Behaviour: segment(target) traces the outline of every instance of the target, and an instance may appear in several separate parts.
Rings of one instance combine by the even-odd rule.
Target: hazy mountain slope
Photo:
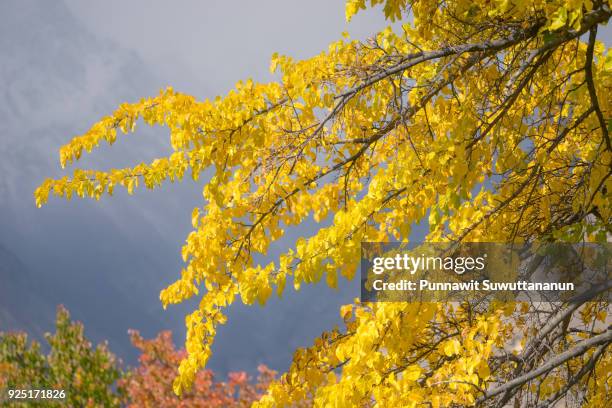
[[[67,306],[75,318],[84,322],[87,333],[94,341],[108,339],[113,350],[128,361],[135,361],[126,331],[129,327],[139,329],[147,337],[162,329],[173,329],[177,343],[182,342],[184,334],[184,313],[192,310],[193,305],[180,305],[163,312],[158,299],[159,290],[178,277],[181,265],[179,248],[190,230],[190,212],[201,199],[201,186],[190,183],[164,186],[163,191],[139,191],[132,198],[120,193],[101,202],[82,200],[67,202],[56,199],[41,209],[35,209],[32,192],[46,176],[63,176],[57,161],[57,149],[72,136],[83,132],[98,118],[112,111],[119,103],[154,94],[166,84],[132,52],[95,37],[71,15],[61,1],[8,0],[0,2],[0,245],[0,329],[26,329],[37,335],[51,330],[56,306],[59,302]],[[309,345],[314,337],[338,320],[337,306],[359,295],[355,284],[346,286],[338,293],[324,287],[306,288],[297,295],[289,289],[282,300],[274,299],[266,308],[235,306],[229,312],[229,324],[220,330],[210,367],[222,372],[239,369],[254,370],[258,363],[264,362],[278,369],[286,369],[295,347]],[[123,166],[150,159],[163,153],[168,138],[164,130],[142,130],[119,141],[120,146],[103,148],[83,160],[78,166],[100,168]]]
[[[147,200],[146,194],[135,200],[119,197],[106,203],[53,201],[48,208],[34,209],[32,194],[35,188],[47,175],[61,175],[57,161],[57,149],[73,135],[83,132],[97,118],[109,112],[121,102],[157,92],[161,84],[136,55],[93,37],[70,14],[60,1],[7,1],[0,3],[0,178],[0,241],[8,250],[0,252],[0,276],[4,290],[12,295],[0,297],[1,317],[0,328],[50,327],[57,303],[65,303],[77,318],[85,320],[89,332],[99,338],[109,338],[123,352],[129,350],[125,331],[128,326],[161,327],[154,309],[158,308],[157,291],[163,276],[175,270],[173,259],[174,248],[167,245],[172,237],[165,237],[159,226],[164,221],[154,222],[155,214],[175,206],[180,197],[156,197],[157,210],[150,206],[147,212],[140,209]],[[149,140],[143,137],[130,141],[119,149],[105,149],[82,165],[96,167],[121,166],[152,157],[163,151],[165,141],[161,133],[148,132]],[[43,294],[34,304],[26,294],[32,287],[32,282],[44,282]],[[131,221],[146,228],[136,231],[130,228]],[[30,272],[27,278],[19,277],[26,270]],[[18,268],[14,259],[22,260]]]

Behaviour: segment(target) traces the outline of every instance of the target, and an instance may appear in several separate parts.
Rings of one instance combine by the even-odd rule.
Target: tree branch
[[[556,401],[562,397],[585,375],[593,370],[597,361],[601,356],[609,344],[609,343],[602,345],[598,347],[589,360],[567,383],[567,384],[556,393],[545,401],[539,404],[538,404],[537,408],[544,408],[552,406]]]
[[[539,376],[552,370],[563,363],[584,353],[591,348],[600,345],[608,345],[612,340],[612,328],[608,328],[604,333],[583,341],[577,343],[574,348],[566,351],[551,359],[536,369],[512,380],[505,383],[504,385],[485,391],[483,395],[477,400],[477,404],[481,403],[500,394],[521,386],[527,382]]]

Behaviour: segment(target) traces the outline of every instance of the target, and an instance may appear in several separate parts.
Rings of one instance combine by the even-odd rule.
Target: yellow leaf
[[[446,356],[452,356],[459,353],[461,347],[459,341],[455,339],[451,339],[451,340],[446,341],[443,346],[443,351]]]

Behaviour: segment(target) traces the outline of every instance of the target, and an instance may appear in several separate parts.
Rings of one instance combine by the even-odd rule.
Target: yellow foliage
[[[362,241],[407,240],[414,223],[429,221],[429,241],[523,241],[537,239],[605,241],[610,219],[611,154],[604,117],[610,119],[612,78],[607,50],[601,43],[585,44],[579,37],[610,18],[608,2],[541,0],[467,1],[349,0],[346,4],[347,20],[369,5],[381,4],[388,21],[405,20],[399,33],[388,27],[365,43],[343,39],[331,44],[327,51],[304,61],[274,54],[269,70],[281,73],[281,81],[262,84],[244,80],[225,96],[203,101],[167,88],[154,97],[123,105],[60,149],[60,165],[69,166],[104,142],[114,144],[118,133],[133,132],[138,123],[169,127],[171,151],[168,156],[130,168],[101,171],[75,169],[71,177],[44,181],[34,194],[38,207],[47,202],[49,195],[100,198],[122,185],[130,194],[141,185],[154,189],[166,181],[182,180],[188,172],[195,181],[206,168],[215,171],[203,188],[204,202],[192,212],[193,229],[181,251],[186,264],[179,279],[159,294],[164,306],[182,302],[202,292],[199,308],[186,317],[186,352],[173,388],[179,394],[190,387],[196,372],[207,363],[218,325],[227,321],[223,311],[239,297],[246,304],[265,304],[274,291],[281,296],[288,278],[295,288],[323,280],[335,288],[339,275],[351,280],[355,275]],[[260,406],[284,406],[309,400],[316,406],[360,406],[375,401],[381,406],[416,406],[428,401],[433,406],[474,405],[487,385],[497,380],[490,359],[526,327],[513,307],[467,310],[456,305],[416,303],[357,304],[340,309],[346,328],[323,333],[310,348],[296,350],[291,368],[260,402]],[[312,216],[315,221],[330,220],[331,224],[298,241],[274,262],[260,266],[252,260],[255,253],[266,254],[271,244],[281,239],[286,228],[303,224]],[[594,109],[586,66],[590,67],[599,107]],[[584,319],[605,319],[605,312],[598,309]],[[563,385],[551,382],[552,391]]]

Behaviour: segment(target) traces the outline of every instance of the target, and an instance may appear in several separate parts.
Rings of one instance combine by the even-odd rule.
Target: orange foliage
[[[258,366],[259,375],[256,383],[251,382],[250,376],[245,372],[230,372],[227,381],[216,381],[214,374],[211,370],[203,370],[198,372],[195,378],[193,389],[179,397],[174,394],[172,384],[180,362],[185,356],[184,350],[176,350],[172,341],[172,335],[170,331],[160,332],[156,338],[149,340],[143,338],[138,331],[130,331],[131,341],[142,353],[139,359],[139,366],[130,370],[119,382],[119,388],[128,407],[204,407],[208,408],[219,407],[248,407],[264,393],[269,383],[275,378],[276,372],[263,365]]]

